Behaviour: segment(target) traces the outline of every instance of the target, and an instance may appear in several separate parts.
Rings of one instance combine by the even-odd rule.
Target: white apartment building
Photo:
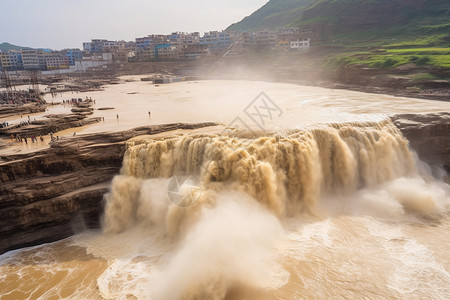
[[[40,66],[42,66],[42,59],[43,58],[39,59],[43,54],[41,50],[21,50],[22,54],[22,58],[23,66],[24,69],[39,69]]]
[[[305,50],[309,48],[310,46],[310,39],[308,38],[302,38],[304,39],[299,39],[291,41],[290,44],[290,48],[294,50]]]

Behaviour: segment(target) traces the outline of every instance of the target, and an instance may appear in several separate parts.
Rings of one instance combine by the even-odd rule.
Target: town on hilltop
[[[176,32],[168,35],[154,34],[144,37],[136,38],[134,42],[118,41],[111,41],[103,39],[96,39],[83,43],[83,49],[65,49],[60,51],[33,49],[12,50],[0,52],[0,69],[11,71],[24,70],[41,70],[43,75],[56,71],[63,73],[83,72],[91,68],[107,66],[113,62],[135,62],[158,61],[193,60],[209,56],[215,57],[232,56],[255,52],[275,52],[304,51],[310,48],[310,38],[308,32],[301,31],[297,28],[281,28],[276,30],[258,31],[253,32],[215,31],[208,32],[201,36],[199,32],[190,33]]]

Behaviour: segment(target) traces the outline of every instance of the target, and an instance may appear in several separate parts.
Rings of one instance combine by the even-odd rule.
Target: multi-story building
[[[136,38],[136,48],[153,48],[155,45],[160,44],[171,44],[170,40],[170,36],[166,35],[158,35],[152,34],[154,35],[149,35],[145,37],[141,38]]]
[[[64,53],[57,51],[53,51],[49,52],[46,52],[44,57],[45,59],[45,69],[49,70],[60,69],[66,69],[70,67],[69,59]]]
[[[179,32],[175,32],[170,35],[167,36],[167,42],[173,45],[183,45],[198,44],[200,41],[200,34],[199,32],[189,33]]]
[[[26,69],[38,69],[43,66],[42,65],[42,54],[43,55],[42,51],[33,49],[29,49],[31,50],[22,50],[22,56],[23,68]],[[41,56],[41,61],[40,59],[39,59]]]
[[[124,47],[121,45],[117,45],[112,47],[108,47],[107,52],[102,54],[111,54],[112,56],[111,60],[115,61],[116,62],[124,62],[128,61],[128,58],[136,56],[135,55],[135,49],[128,49]]]
[[[302,38],[298,39],[290,41],[290,48],[294,50],[305,50],[309,48],[310,46],[310,39],[308,38]]]
[[[38,51],[38,69],[41,70],[46,70],[47,68],[47,62],[46,55],[44,51]]]
[[[198,45],[200,41],[200,33],[198,32],[193,32],[195,33],[185,34],[182,38],[182,44],[185,45]]]
[[[223,31],[219,32],[220,31],[210,31],[212,32],[205,33],[200,39],[199,44],[204,45],[208,45],[211,49],[212,50],[220,50],[228,47],[233,42],[231,37],[231,33]]]
[[[74,66],[76,60],[81,60],[83,57],[83,52],[79,49],[65,49],[61,51],[68,57],[69,63],[70,65]]]
[[[191,44],[189,45],[184,45],[180,46],[178,56],[179,59],[187,59],[189,60],[194,59],[198,59],[202,57],[207,56],[211,53],[207,45]]]
[[[110,41],[103,39],[94,39],[90,41],[92,42],[84,42],[83,45],[83,50],[90,53],[100,53],[107,50],[109,48],[107,47],[112,47],[122,44],[119,42],[114,41]]]
[[[92,50],[92,43],[90,42],[83,42],[83,51],[90,53]]]
[[[178,45],[182,44],[182,40],[185,33],[179,32],[175,32],[170,35],[167,36],[169,43],[173,45]]]
[[[149,36],[145,36],[147,37],[138,38],[134,39],[136,40],[136,48],[139,49],[146,49],[153,48],[154,44],[154,40],[153,37]]]
[[[309,46],[309,40],[304,39],[304,34],[302,37],[298,28],[281,28],[273,31],[241,32],[215,31],[207,32],[202,36],[197,32],[192,33],[174,32],[168,35],[153,34],[143,37],[136,38],[135,42],[115,41],[110,41],[99,39],[95,39],[90,42],[83,44],[83,49],[91,53],[112,53],[114,61],[140,61],[182,59],[194,59],[214,53],[228,55],[236,55],[246,53],[253,51],[283,51],[305,49]]]
[[[279,40],[276,45],[278,51],[286,52],[287,51],[290,49],[290,41],[288,40]]]
[[[299,28],[292,27],[290,28],[278,28],[276,32],[278,36],[288,35],[295,34],[299,33]]]
[[[102,52],[104,47],[105,47],[107,43],[109,44],[107,40],[99,39],[93,39],[95,40],[91,40],[91,46],[92,44],[91,51],[93,53],[100,53]]]
[[[257,50],[262,51],[271,51],[275,50],[275,46],[276,46],[278,36],[276,31],[258,31],[254,33],[254,42]]]
[[[135,59],[139,61],[149,61],[155,59],[155,50],[153,47],[152,49],[148,48],[140,48],[142,49],[137,49],[135,53]]]
[[[0,65],[3,69],[12,70],[16,70],[21,69],[23,68],[22,59],[22,53],[19,51],[11,50],[7,52],[0,52]]]
[[[161,45],[156,45],[154,50],[155,52],[155,58],[159,60],[170,60],[177,59],[178,57],[179,52],[177,46],[176,46],[169,44],[159,44]]]

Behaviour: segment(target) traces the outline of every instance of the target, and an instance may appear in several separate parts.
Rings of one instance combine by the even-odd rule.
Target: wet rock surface
[[[217,125],[213,123],[188,124],[177,123],[173,124],[140,127],[122,132],[94,134],[65,138],[52,142],[50,148],[31,153],[4,156],[0,156],[0,241],[0,253],[14,249],[62,239],[86,228],[98,228],[102,206],[103,195],[107,192],[111,180],[120,170],[126,142],[130,138],[141,135],[150,135],[180,129],[193,129]]]
[[[0,105],[0,116],[3,117],[7,117],[14,116],[20,114],[26,115],[27,114],[42,112],[45,112],[46,108],[46,104],[36,103],[28,103],[30,104],[20,105],[10,105],[4,104]]]
[[[450,176],[450,112],[441,112],[443,113],[421,114],[401,114],[393,116],[392,119],[395,125],[401,130],[403,134],[410,142],[410,147],[416,151],[420,159],[430,165],[445,169]]]
[[[81,102],[76,102],[74,107],[71,109],[72,113],[70,114],[54,114],[46,115],[45,119],[33,120],[32,122],[29,116],[27,122],[22,122],[18,124],[11,126],[0,128],[0,136],[6,136],[8,137],[13,136],[28,137],[46,135],[50,133],[54,133],[71,128],[80,127],[102,121],[102,117],[89,118],[86,116],[93,114],[93,110],[92,106],[93,102],[92,100],[85,100]]]

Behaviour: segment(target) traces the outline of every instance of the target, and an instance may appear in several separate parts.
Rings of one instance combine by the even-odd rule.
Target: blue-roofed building
[[[73,66],[75,65],[75,61],[78,60],[82,60],[83,58],[83,52],[79,49],[64,49],[62,52],[67,56],[69,60],[69,64]]]

